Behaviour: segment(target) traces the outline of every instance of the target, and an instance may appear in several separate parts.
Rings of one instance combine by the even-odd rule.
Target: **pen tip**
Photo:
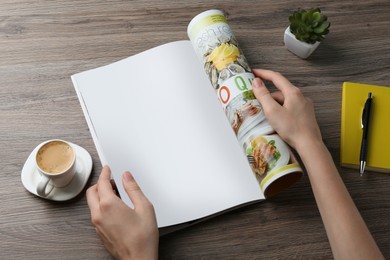
[[[360,176],[362,176],[364,172],[366,164],[366,162],[365,161],[361,161],[360,164]]]

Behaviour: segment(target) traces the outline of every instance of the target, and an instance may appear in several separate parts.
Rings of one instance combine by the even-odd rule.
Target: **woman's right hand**
[[[304,97],[299,88],[296,87],[282,75],[280,73],[268,70],[254,69],[253,72],[256,78],[253,82],[253,90],[254,94],[262,106],[266,117],[271,125],[280,136],[299,153],[305,146],[309,142],[322,142],[322,138],[315,116],[314,107],[310,99]],[[279,91],[270,93],[264,84],[263,80],[272,82]]]

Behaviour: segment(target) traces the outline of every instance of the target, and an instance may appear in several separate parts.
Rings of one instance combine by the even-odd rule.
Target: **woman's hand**
[[[254,69],[253,72],[256,77],[253,83],[253,90],[254,94],[261,104],[266,117],[277,133],[289,144],[299,152],[309,142],[318,141],[322,142],[322,138],[315,116],[314,108],[311,100],[303,96],[299,88],[294,86],[283,76],[280,73],[268,70]],[[263,80],[271,81],[279,91],[272,93],[265,87]]]
[[[279,73],[267,70],[254,70],[253,74],[257,77],[253,83],[253,92],[261,104],[268,121],[282,138],[297,150],[306,168],[314,195],[325,227],[332,250],[335,259],[384,259],[347,190],[340,176],[329,152],[322,141],[321,134],[316,120],[312,102],[303,96],[299,89],[291,84],[288,80]],[[271,94],[265,86],[261,79],[273,82],[278,91]]]
[[[115,257],[119,259],[158,259],[158,247],[159,237],[154,210],[152,205],[145,196],[129,171],[122,174],[122,179],[125,190],[134,205],[134,209],[127,206],[114,192],[110,182],[110,178],[111,172],[109,166],[104,166],[100,176],[98,182],[87,190],[87,197],[88,203],[91,213],[92,222],[95,226],[97,233],[100,237],[108,251]]]

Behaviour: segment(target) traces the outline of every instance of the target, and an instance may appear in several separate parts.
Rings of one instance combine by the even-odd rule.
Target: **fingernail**
[[[263,84],[263,83],[259,78],[255,78],[252,84],[253,88],[260,88]]]
[[[133,180],[133,177],[130,172],[127,171],[123,173],[122,177],[124,181],[129,182]]]

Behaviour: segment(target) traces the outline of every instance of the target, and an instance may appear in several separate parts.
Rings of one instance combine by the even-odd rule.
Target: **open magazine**
[[[133,206],[122,186],[121,177],[123,171],[130,170],[146,195],[154,205],[159,227],[166,227],[198,220],[239,206],[264,199],[277,193],[296,182],[302,175],[302,170],[287,145],[274,131],[265,118],[261,106],[252,93],[253,74],[222,12],[217,10],[211,10],[200,14],[191,21],[188,28],[189,41],[180,41],[168,43],[108,65],[73,75],[72,80],[102,164],[110,165],[119,193],[126,204]]]

